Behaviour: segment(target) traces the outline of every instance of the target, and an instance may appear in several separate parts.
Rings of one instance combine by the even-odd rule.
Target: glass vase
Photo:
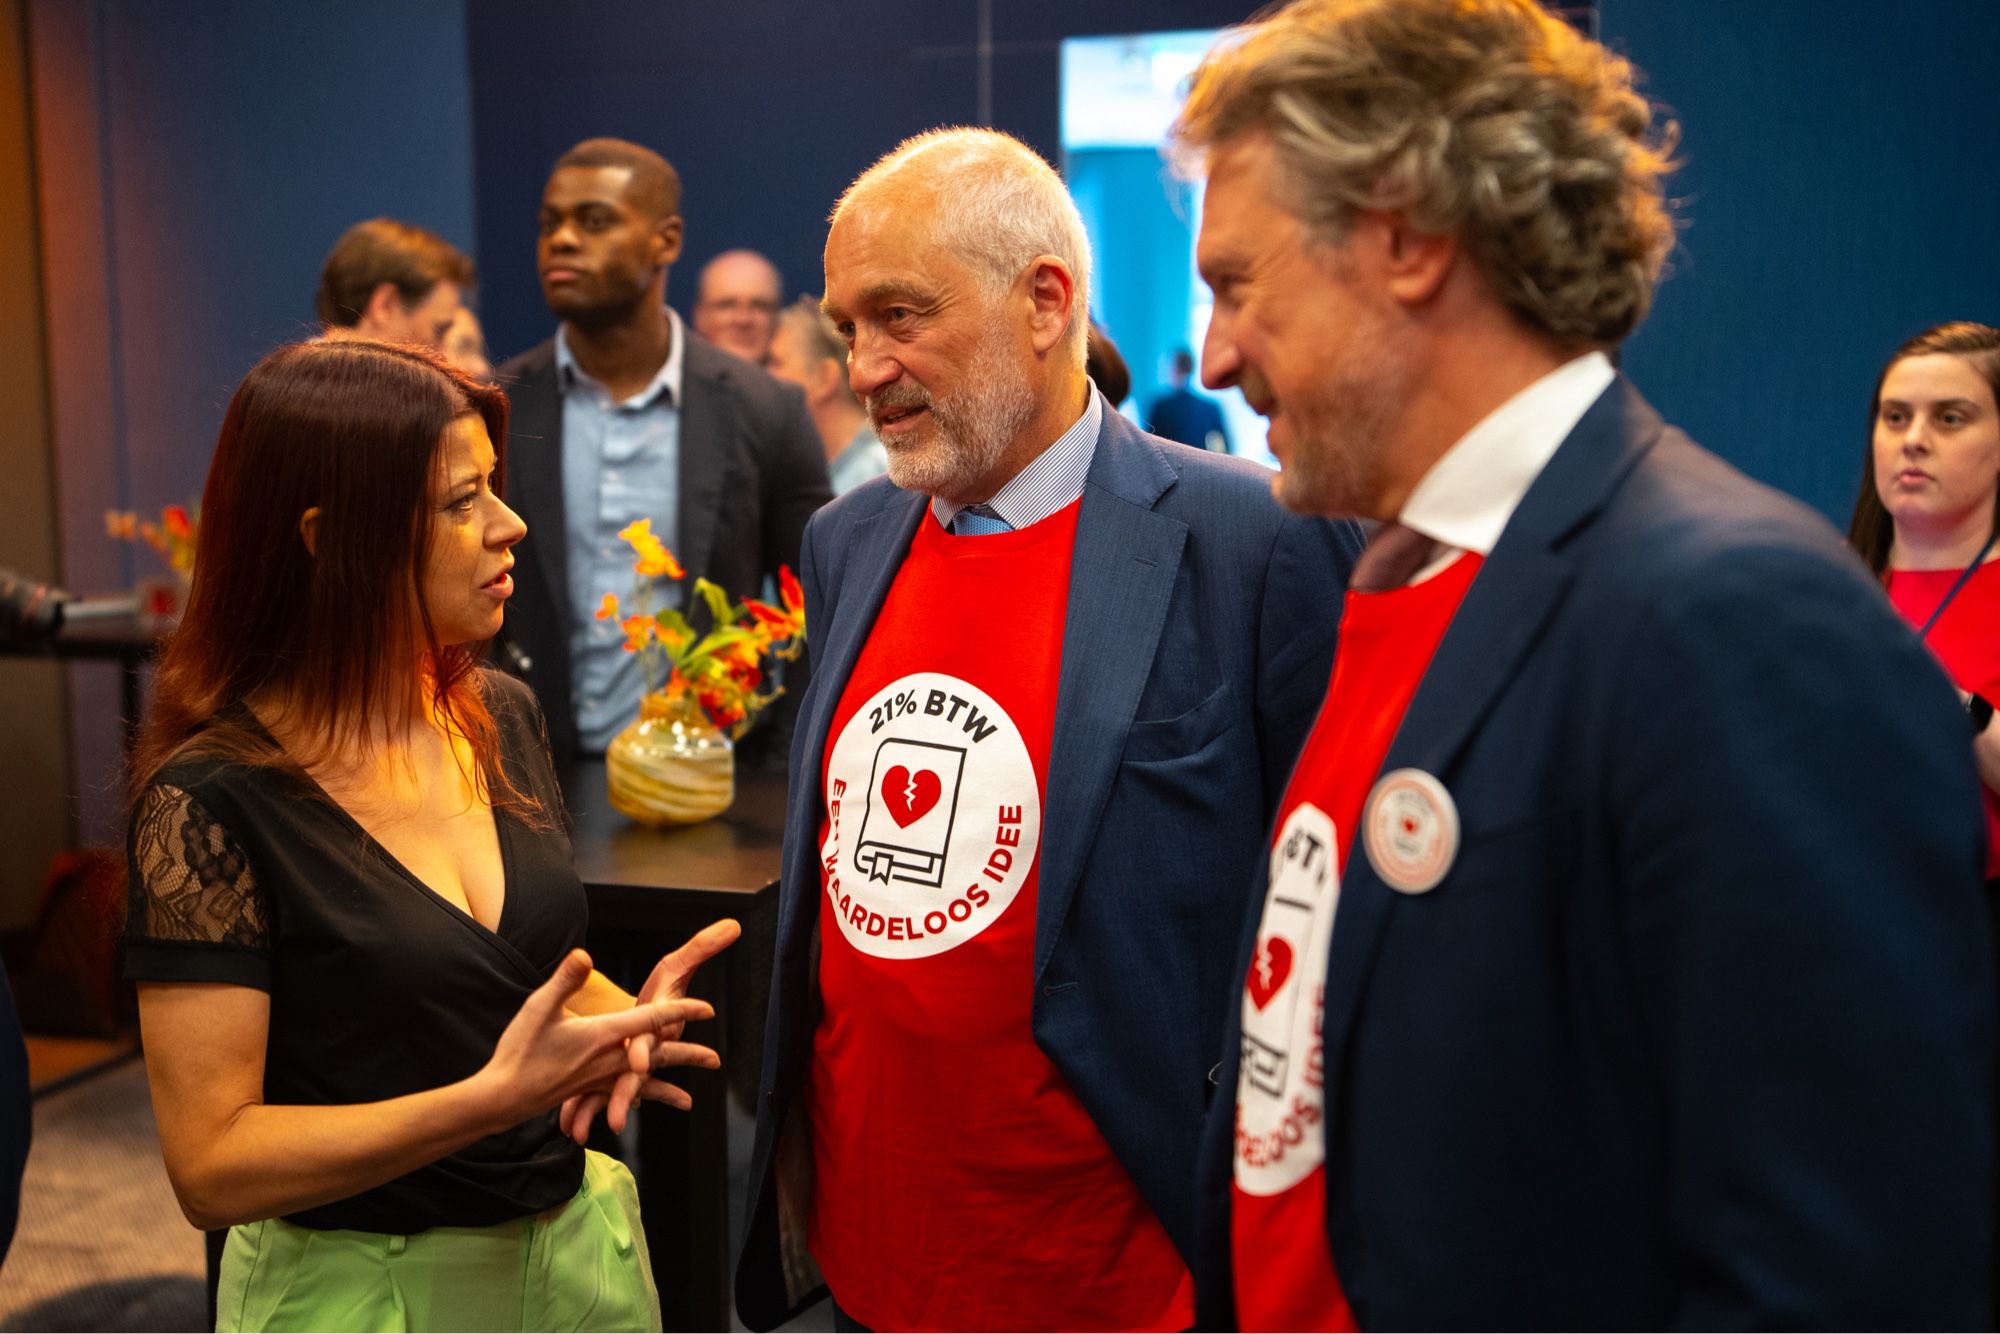
[[[734,757],[731,739],[714,726],[692,695],[652,692],[642,697],[639,716],[612,740],[606,754],[610,805],[637,822],[655,826],[689,824],[708,819],[729,808],[734,798]]]

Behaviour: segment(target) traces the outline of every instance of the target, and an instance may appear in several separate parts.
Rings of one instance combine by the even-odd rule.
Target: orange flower
[[[787,630],[791,624],[791,618],[787,613],[760,600],[746,597],[743,603],[762,628],[778,631]]]
[[[616,594],[607,592],[604,596],[599,608],[594,612],[594,618],[600,620],[615,620],[619,618],[619,603]]]
[[[782,602],[787,610],[799,618],[799,622],[802,627],[805,608],[802,586],[789,566],[781,565],[779,573],[779,583]]]
[[[163,523],[168,536],[177,539],[184,539],[191,536],[193,529],[188,513],[184,507],[177,505],[163,507],[162,513]]]
[[[644,576],[664,576],[670,579],[678,580],[684,577],[685,571],[669,550],[655,540],[634,565],[635,573]]]
[[[656,623],[651,617],[635,616],[623,620],[621,627],[627,638],[623,648],[629,652],[636,652],[644,647],[648,635],[655,631]]]
[[[134,540],[138,534],[138,523],[136,514],[132,512],[107,511],[105,516],[107,532],[113,539]]]
[[[704,690],[698,693],[698,701],[718,727],[729,727],[743,720],[746,712],[738,699],[721,690]]]
[[[650,519],[641,518],[628,525],[617,535],[631,546],[638,558],[634,566],[634,571],[642,576],[664,576],[674,579],[683,578],[685,572],[674,556],[651,531]]]

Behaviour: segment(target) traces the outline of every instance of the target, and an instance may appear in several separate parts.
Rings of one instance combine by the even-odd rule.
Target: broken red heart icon
[[[1290,976],[1295,954],[1289,941],[1274,937],[1261,942],[1248,976],[1248,991],[1255,1007],[1261,1012]]]
[[[928,770],[918,770],[913,776],[906,766],[894,765],[884,774],[880,787],[880,793],[889,812],[899,827],[906,827],[921,818],[937,804],[941,794],[941,783],[937,774]]]

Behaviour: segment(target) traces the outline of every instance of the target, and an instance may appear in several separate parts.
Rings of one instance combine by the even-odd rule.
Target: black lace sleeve
[[[194,795],[169,783],[151,786],[135,810],[129,841],[129,890],[126,935],[126,974],[133,981],[214,981],[270,989],[271,922],[268,901],[237,841]]]

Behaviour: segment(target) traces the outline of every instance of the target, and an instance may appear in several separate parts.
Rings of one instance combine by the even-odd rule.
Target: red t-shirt
[[[2000,559],[1983,564],[1957,593],[1924,640],[1958,687],[2000,704]],[[1915,629],[1924,626],[1963,570],[1891,570],[1887,578],[1888,595],[1899,614]],[[1988,835],[1987,879],[2000,878],[2000,796],[1982,784]]]
[[[1421,583],[1346,598],[1327,701],[1301,755],[1282,802],[1270,858],[1269,886],[1242,1005],[1243,1037],[1237,1099],[1232,1217],[1232,1265],[1238,1322],[1243,1330],[1356,1330],[1327,1245],[1322,1022],[1325,976],[1341,878],[1366,802],[1396,731],[1438,644],[1483,561],[1467,552]]]
[[[1192,1284],[1182,1259],[1076,1096],[1031,1037],[1038,852],[1078,509],[1076,505],[1018,532],[957,538],[926,516],[834,713],[823,771],[820,1017],[806,1098],[815,1175],[808,1243],[837,1301],[852,1318],[873,1329],[1184,1329],[1193,1322]]]

